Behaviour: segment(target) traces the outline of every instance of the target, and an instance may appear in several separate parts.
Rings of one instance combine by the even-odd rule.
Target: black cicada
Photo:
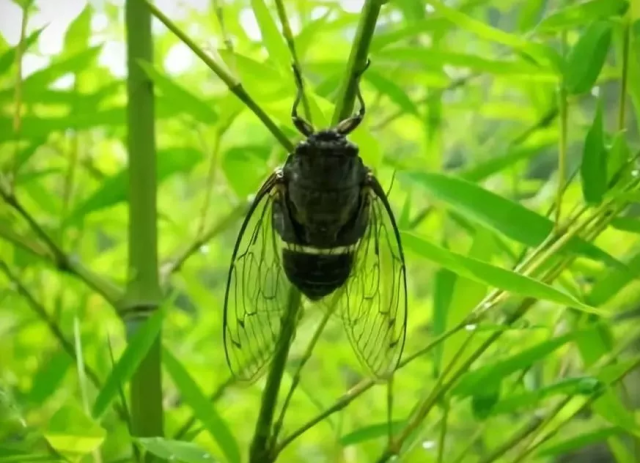
[[[358,148],[345,137],[361,123],[366,111],[358,81],[357,96],[360,107],[358,112],[330,129],[315,131],[310,123],[298,116],[297,109],[303,90],[300,72],[294,67],[298,92],[292,110],[293,124],[307,138],[298,143],[283,165],[267,179],[258,192],[242,225],[233,253],[225,296],[223,330],[227,362],[237,379],[250,381],[258,377],[272,359],[292,283],[311,302],[327,301],[329,295],[338,294],[335,309],[343,321],[350,341],[361,362],[378,378],[386,378],[396,369],[404,346],[407,315],[407,297],[405,265],[399,233],[385,192],[369,168],[363,164]]]

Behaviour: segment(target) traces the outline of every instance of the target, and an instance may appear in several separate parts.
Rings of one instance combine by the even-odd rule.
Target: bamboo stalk
[[[382,5],[384,2],[380,0],[366,0],[363,9],[359,22],[354,43],[353,44],[348,62],[346,74],[340,88],[332,120],[332,126],[351,115],[354,106],[358,84],[358,75],[365,67],[367,62],[369,49],[377,21]]]
[[[157,247],[156,162],[153,84],[136,63],[141,60],[153,63],[153,52],[151,22],[151,14],[142,0],[127,0],[125,8],[127,39],[127,61],[128,67],[127,90],[128,100],[127,111],[129,179],[128,281],[123,309],[135,316],[123,316],[129,338],[133,336],[150,315],[156,311],[160,303],[161,294],[159,283]],[[160,334],[132,377],[130,390],[132,430],[133,436],[163,436],[162,388],[161,379],[161,335]],[[146,461],[158,461],[155,457],[147,454]]]
[[[275,353],[265,389],[263,393],[259,415],[250,449],[250,463],[266,463],[275,461],[275,456],[270,442],[272,433],[272,425],[278,398],[280,386],[285,369],[289,351],[292,342],[301,305],[301,293],[293,286],[290,291],[287,309],[281,322],[282,330],[278,340]]]

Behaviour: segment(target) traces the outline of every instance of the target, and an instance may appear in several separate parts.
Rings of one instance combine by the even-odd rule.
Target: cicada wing
[[[273,227],[272,214],[274,202],[282,199],[277,174],[273,174],[265,183],[257,195],[241,227],[233,253],[228,279],[225,297],[223,323],[223,337],[227,362],[234,376],[241,381],[251,382],[259,377],[272,358],[281,327],[281,317],[287,306],[287,299],[291,285],[286,277],[282,264],[282,242]]]
[[[400,359],[405,343],[407,317],[407,291],[405,261],[399,234],[393,214],[383,189],[374,177],[370,176],[369,184],[364,193],[364,206],[368,213],[368,223],[364,234],[355,251],[354,264],[351,274],[344,287],[337,307],[342,318],[349,339],[360,360],[377,379],[386,379],[394,372]]]

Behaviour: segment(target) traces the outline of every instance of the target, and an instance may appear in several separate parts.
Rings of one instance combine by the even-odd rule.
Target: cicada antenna
[[[298,115],[297,108],[303,96],[303,82],[301,72],[295,62],[292,65],[292,70],[296,81],[297,93],[293,106],[291,115],[294,125],[298,130],[300,132],[307,137],[314,133],[314,129],[312,125]]]
[[[342,135],[347,135],[358,127],[365,115],[366,109],[364,100],[361,93],[360,82],[361,77],[371,64],[371,60],[367,58],[367,60],[363,68],[355,75],[356,85],[356,97],[360,106],[360,107],[357,113],[339,123],[335,129]]]

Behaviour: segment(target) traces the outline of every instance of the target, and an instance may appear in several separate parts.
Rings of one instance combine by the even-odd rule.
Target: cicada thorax
[[[311,300],[317,300],[330,294],[345,283],[351,273],[356,247],[367,226],[367,205],[363,190],[367,176],[367,170],[358,155],[357,147],[333,130],[316,132],[306,140],[300,143],[289,157],[282,171],[282,194],[273,209],[274,227],[285,243],[283,251],[283,267],[288,278],[295,285]]]

